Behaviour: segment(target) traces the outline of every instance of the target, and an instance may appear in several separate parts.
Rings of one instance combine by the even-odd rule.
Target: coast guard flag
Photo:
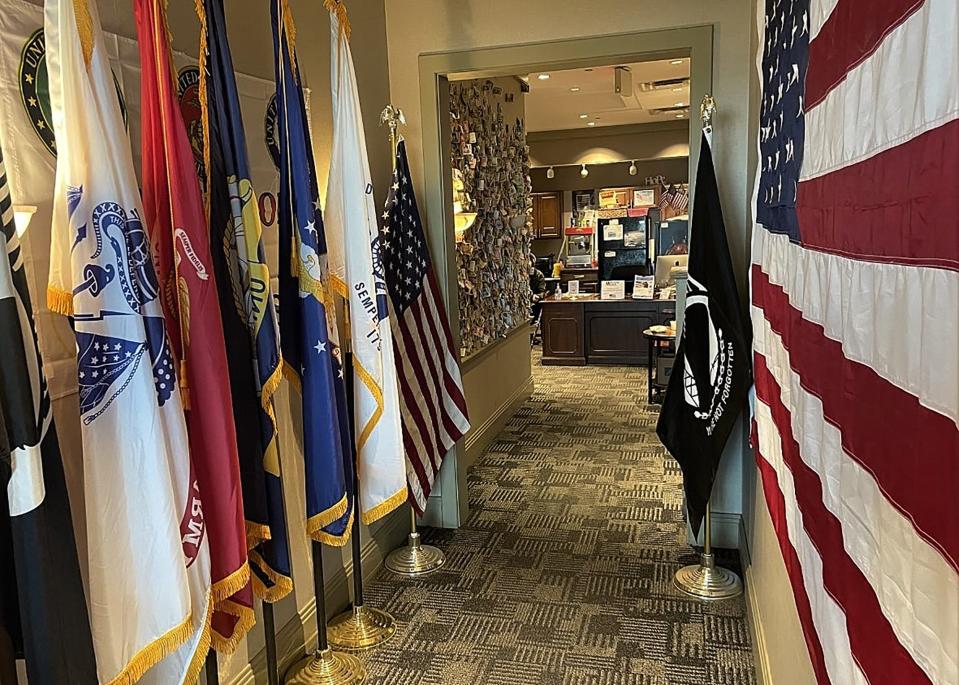
[[[708,130],[703,132],[692,218],[687,291],[683,327],[657,426],[660,439],[682,468],[689,522],[694,533],[698,535],[726,440],[745,401],[751,382],[747,320],[742,310],[732,269],[712,157]]]
[[[218,287],[239,452],[251,566],[256,594],[267,601],[276,601],[292,591],[292,581],[280,468],[276,422],[272,398],[282,378],[282,360],[269,272],[261,237],[262,232],[256,197],[251,181],[246,144],[226,27],[222,0],[207,0],[196,4],[202,27],[201,40],[200,87],[203,112],[209,220],[213,269]]]
[[[165,2],[161,0],[135,0],[135,6],[141,63],[141,130],[143,199],[146,223],[158,272],[158,282],[169,338],[175,357],[180,359],[179,379],[185,407],[190,448],[200,487],[211,557],[212,598],[216,611],[212,623],[214,648],[231,653],[254,622],[237,447],[224,341],[204,208],[190,145],[178,105],[170,55],[170,41],[166,26]]]
[[[438,288],[416,202],[407,159],[405,142],[401,139],[397,146],[393,180],[383,215],[382,242],[386,275],[392,306],[391,324],[400,389],[400,403],[410,501],[420,515],[424,512],[430,492],[444,456],[470,428],[459,366],[441,293]]]
[[[331,12],[333,131],[333,147],[326,204],[326,221],[332,281],[337,292],[347,300],[350,340],[352,345],[355,442],[359,483],[359,504],[363,522],[369,524],[393,510],[407,499],[401,425],[391,329],[388,320],[387,292],[361,113],[349,43],[349,25],[343,3],[326,0],[325,5]]]
[[[0,610],[0,629],[13,636],[17,650],[25,656],[29,682],[34,685],[58,685],[66,682],[88,685],[97,683],[96,665],[66,486],[51,405],[33,323],[33,313],[2,155],[0,150],[0,217],[5,259],[0,256],[0,488],[7,496],[0,495]]]
[[[209,553],[198,486],[191,464],[174,360],[158,296],[160,291],[145,227],[129,143],[124,127],[95,3],[88,0],[48,0],[44,10],[52,114],[58,151],[48,300],[51,310],[73,316],[76,341],[87,541],[88,604],[99,678],[102,683],[142,682],[163,685],[195,681],[207,652],[210,585]]]
[[[352,487],[352,451],[345,391],[327,264],[327,249],[305,106],[294,47],[295,33],[292,14],[286,0],[271,0],[277,87],[276,96],[281,179],[278,206],[280,285],[280,323],[285,370],[302,396],[308,534],[320,542],[340,546],[348,540],[353,511],[347,487]]]
[[[774,2],[759,3],[761,108],[751,275],[755,381],[754,445],[766,501],[779,542],[816,679],[820,684],[909,683],[959,683],[959,409],[959,5],[953,0]]]

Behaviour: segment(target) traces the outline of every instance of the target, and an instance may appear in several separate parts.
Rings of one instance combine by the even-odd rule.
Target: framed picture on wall
[[[574,205],[576,210],[580,211],[588,209],[592,207],[594,202],[593,197],[593,190],[582,190],[580,191],[574,191]]]
[[[657,205],[658,199],[658,188],[654,186],[653,187],[633,188],[632,207],[652,207]]]

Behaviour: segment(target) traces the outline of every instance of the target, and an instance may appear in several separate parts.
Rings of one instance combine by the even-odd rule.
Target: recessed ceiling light
[[[592,72],[593,70],[593,68],[585,68],[584,71],[587,72]]]
[[[672,89],[672,92],[682,92],[684,89],[681,87],[676,87]]]
[[[579,117],[581,119],[586,119],[588,118],[588,114],[582,113],[584,114],[580,114]]]
[[[683,60],[681,59],[673,59],[675,60],[671,60],[670,63],[672,65],[679,65],[683,63]]]
[[[570,88],[570,92],[578,92],[581,90],[580,87],[576,86]]]
[[[550,74],[546,73],[540,73],[537,78],[540,80],[547,80],[550,78]]]
[[[676,114],[676,118],[680,118],[679,119],[685,118],[685,115],[681,113],[680,114]]]
[[[587,122],[587,126],[591,127],[595,126],[595,122],[593,121],[589,121],[591,122]]]
[[[680,107],[686,106],[685,105],[685,103],[681,101],[675,103],[675,106]]]

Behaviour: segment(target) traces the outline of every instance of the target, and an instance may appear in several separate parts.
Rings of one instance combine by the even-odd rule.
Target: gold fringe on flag
[[[335,13],[338,19],[340,31],[349,41],[351,33],[351,27],[348,16],[347,9],[341,0],[324,0],[324,7],[329,11]]]
[[[94,44],[94,34],[93,21],[87,4],[88,0],[73,0],[73,4],[75,20],[83,54],[85,64],[88,68],[91,62]]]
[[[132,685],[141,679],[146,672],[164,658],[174,652],[192,636],[192,612],[186,620],[137,652],[122,671],[115,677],[103,685]]]
[[[65,316],[73,316],[73,295],[69,292],[55,287],[51,285],[47,289],[47,306],[50,311]]]

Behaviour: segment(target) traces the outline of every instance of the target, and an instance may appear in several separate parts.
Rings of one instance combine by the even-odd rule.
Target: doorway
[[[421,116],[424,163],[423,170],[427,223],[438,279],[446,301],[454,336],[461,330],[461,313],[457,296],[458,286],[456,239],[456,220],[453,207],[452,134],[449,113],[451,86],[462,81],[505,78],[514,76],[623,65],[660,60],[686,60],[689,66],[688,102],[699,103],[712,85],[712,27],[702,27],[633,33],[496,48],[421,55],[419,59]],[[476,375],[491,386],[516,382],[515,389],[503,390],[503,396],[492,402],[489,416],[473,417],[474,427],[479,424],[495,435],[531,389],[528,341],[526,345],[527,364],[526,379],[517,379],[517,362],[506,354],[507,338],[475,351],[477,363],[481,357],[489,368],[476,369]],[[459,445],[439,475],[438,495],[431,499],[431,508],[426,518],[428,524],[445,527],[457,527],[465,518],[468,508],[466,452],[470,445],[467,437],[467,446]],[[687,175],[697,162],[701,127],[698,116],[689,117]],[[471,359],[464,365],[464,378],[468,391]],[[520,349],[514,340],[512,348]]]

